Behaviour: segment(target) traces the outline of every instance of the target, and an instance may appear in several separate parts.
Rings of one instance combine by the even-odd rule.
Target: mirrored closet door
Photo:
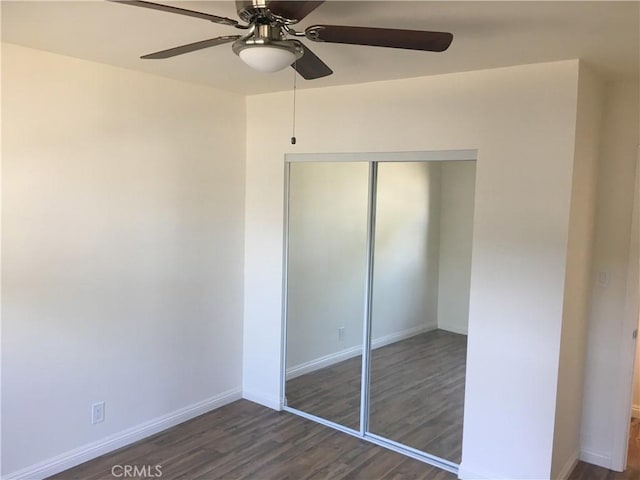
[[[285,385],[286,409],[455,472],[461,456],[476,162],[463,155],[456,161],[393,161],[393,154],[388,154],[391,161],[295,162],[288,163],[287,234],[285,289],[286,360]]]
[[[369,432],[457,464],[461,461],[464,392],[474,196],[475,190],[475,161],[453,162],[407,162],[379,163],[377,175],[376,217],[372,305],[369,404]]]
[[[367,268],[367,226],[369,171],[367,163],[300,162],[291,164],[289,169],[287,282],[286,385],[285,397],[287,406],[355,430],[360,429],[360,418],[364,305],[362,299],[365,295]]]

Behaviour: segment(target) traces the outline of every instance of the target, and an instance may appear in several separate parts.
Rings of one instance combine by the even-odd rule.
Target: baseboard
[[[579,460],[598,466],[608,469],[611,469],[612,459],[610,455],[605,455],[594,452],[587,449],[581,449],[579,457]]]
[[[437,326],[438,329],[453,333],[464,335],[468,335],[468,329],[466,328],[461,328],[449,327]]]
[[[308,373],[339,363],[360,355],[362,350],[362,346],[358,345],[353,347],[320,357],[293,367],[287,369],[286,379],[289,380]]]
[[[567,461],[556,477],[556,480],[567,480],[575,467],[578,461],[579,454],[581,453],[577,449],[568,459]]]
[[[2,476],[2,480],[39,480],[61,472],[120,448],[138,441],[237,400],[242,398],[240,389],[234,389],[194,404],[109,436],[100,440],[72,450],[9,474]]]
[[[280,398],[278,397],[271,396],[245,390],[243,390],[242,394],[242,398],[247,400],[278,411],[282,410],[282,403]]]
[[[421,326],[390,334],[372,340],[372,349],[376,349],[399,341],[404,340],[423,333],[437,329],[437,326]]]
[[[640,418],[640,405],[632,405],[631,413],[632,417],[636,418]]]
[[[320,357],[287,369],[286,378],[289,380],[308,373],[336,364],[357,356],[361,354],[362,346],[358,345],[343,350]],[[372,349],[376,349],[438,328],[435,326],[420,326],[380,337],[372,340]]]

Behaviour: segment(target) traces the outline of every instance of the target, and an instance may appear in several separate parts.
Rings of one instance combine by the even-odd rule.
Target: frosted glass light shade
[[[293,63],[296,59],[296,54],[293,52],[284,48],[265,45],[253,46],[242,49],[239,53],[240,58],[249,66],[254,69],[263,72],[275,72],[284,69]]]

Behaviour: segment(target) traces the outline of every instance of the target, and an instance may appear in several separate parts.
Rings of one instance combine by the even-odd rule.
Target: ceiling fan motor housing
[[[237,56],[243,49],[258,46],[271,46],[277,48],[283,48],[294,53],[297,59],[301,58],[304,53],[303,45],[298,41],[291,39],[286,40],[281,27],[267,24],[256,24],[251,34],[247,36],[237,40],[232,45],[232,49]]]
[[[267,16],[267,0],[236,0],[236,5],[238,16],[244,21],[250,24],[257,18]]]

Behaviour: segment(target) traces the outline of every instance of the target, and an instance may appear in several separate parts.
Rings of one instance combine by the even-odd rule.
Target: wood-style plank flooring
[[[243,399],[131,445],[51,477],[50,480],[113,480],[112,470],[113,466],[161,467],[163,480],[183,479],[188,480],[343,480],[454,480],[457,476],[291,414],[274,411]],[[627,472],[621,473],[579,462],[568,480],[640,480],[640,420],[633,418],[631,426]],[[134,478],[152,478],[142,475]]]
[[[370,431],[387,438],[457,463],[461,461],[464,392],[466,357],[466,336],[442,330],[433,330],[374,350],[371,358]],[[359,429],[361,357],[359,356],[287,381],[286,390],[288,405],[301,410],[355,429]]]
[[[51,477],[56,480],[115,480],[111,470],[115,466],[161,466],[162,480],[182,479],[187,480],[343,480],[454,480],[457,476],[288,413],[277,412],[244,400],[240,400],[144,440]]]
[[[275,411],[244,400],[240,400],[151,437],[51,477],[50,480],[114,480],[111,470],[114,466],[161,466],[163,480],[206,480],[326,480],[455,480],[454,475],[291,414]],[[570,480],[636,480],[640,478],[640,422],[634,418],[630,437],[628,470],[623,474],[580,462],[570,476]]]
[[[632,418],[631,423],[628,448],[627,464],[627,468],[625,472],[616,472],[579,461],[568,480],[640,480],[640,419]]]

